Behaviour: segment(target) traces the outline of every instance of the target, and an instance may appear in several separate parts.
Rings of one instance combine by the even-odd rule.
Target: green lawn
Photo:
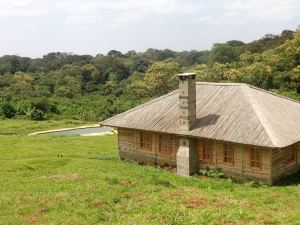
[[[269,187],[251,187],[241,184],[237,184],[225,179],[219,180],[201,177],[184,178],[156,168],[118,161],[116,136],[89,137],[44,135],[38,136],[26,136],[27,133],[50,128],[76,125],[75,121],[60,121],[34,122],[18,120],[5,120],[0,122],[0,168],[0,224],[111,224],[300,224],[300,184]],[[15,133],[15,135],[6,135],[10,133]]]

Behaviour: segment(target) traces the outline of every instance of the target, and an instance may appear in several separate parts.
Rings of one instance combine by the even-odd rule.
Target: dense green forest
[[[258,40],[249,43],[233,40],[223,43],[215,43],[210,51],[189,51],[177,52],[167,49],[163,50],[151,49],[141,53],[130,51],[124,54],[116,50],[111,50],[105,55],[98,54],[94,57],[89,55],[79,55],[57,52],[48,54],[40,58],[34,59],[12,55],[6,55],[0,58],[0,117],[4,118],[21,117],[37,120],[42,120],[50,118],[66,118],[93,121],[99,121],[133,107],[152,98],[162,95],[177,88],[177,73],[190,71],[197,72],[199,81],[227,82],[242,82],[251,84],[261,88],[282,94],[295,99],[300,99],[300,32],[285,30],[279,35],[268,34]]]

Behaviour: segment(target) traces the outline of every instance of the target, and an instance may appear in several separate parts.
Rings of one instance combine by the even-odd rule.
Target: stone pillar
[[[196,121],[196,84],[195,80],[196,74],[194,73],[186,73],[182,74],[178,74],[179,82],[179,107],[180,119],[179,123],[180,125],[180,129],[184,131],[188,131],[191,130]]]
[[[181,137],[180,140],[180,146],[178,150],[176,158],[177,158],[177,174],[183,176],[189,176],[198,171],[198,152],[196,146],[196,141],[197,140],[186,137]]]
[[[196,75],[195,73],[184,73],[182,74],[178,74],[179,82],[179,114],[180,120],[179,122],[180,130],[184,131],[188,131],[192,129],[196,121],[196,83],[195,79]],[[180,142],[180,146],[178,150],[176,158],[177,158],[177,174],[184,176],[189,176],[194,173],[198,171],[198,153],[196,147],[196,140],[191,138],[185,137],[181,137]]]

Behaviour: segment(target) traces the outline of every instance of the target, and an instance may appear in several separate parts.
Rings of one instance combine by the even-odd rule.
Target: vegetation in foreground
[[[243,184],[237,184],[228,179],[199,178],[195,177],[187,179],[157,168],[122,162],[118,159],[116,136],[89,137],[44,135],[38,136],[28,136],[24,134],[33,132],[41,126],[47,126],[44,122],[34,124],[30,121],[23,121],[5,120],[0,122],[1,132],[5,129],[15,135],[0,134],[0,224],[168,224],[300,224],[300,189],[299,180],[291,184],[271,187],[264,186],[254,187]],[[53,123],[63,127],[63,121],[58,122],[52,121],[48,127],[53,128]],[[64,125],[69,125],[70,121]]]

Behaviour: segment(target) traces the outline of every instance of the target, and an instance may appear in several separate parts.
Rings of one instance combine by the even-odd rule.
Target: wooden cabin
[[[195,82],[195,74],[189,73],[187,74],[179,74],[179,89],[139,106],[101,122],[101,125],[117,128],[118,134],[119,157],[123,160],[133,160],[144,164],[176,167],[178,175],[189,176],[203,168],[220,168],[229,177],[239,180],[253,180],[260,181],[270,184],[284,176],[292,174],[300,169],[300,102],[245,84],[233,83],[213,83]]]

